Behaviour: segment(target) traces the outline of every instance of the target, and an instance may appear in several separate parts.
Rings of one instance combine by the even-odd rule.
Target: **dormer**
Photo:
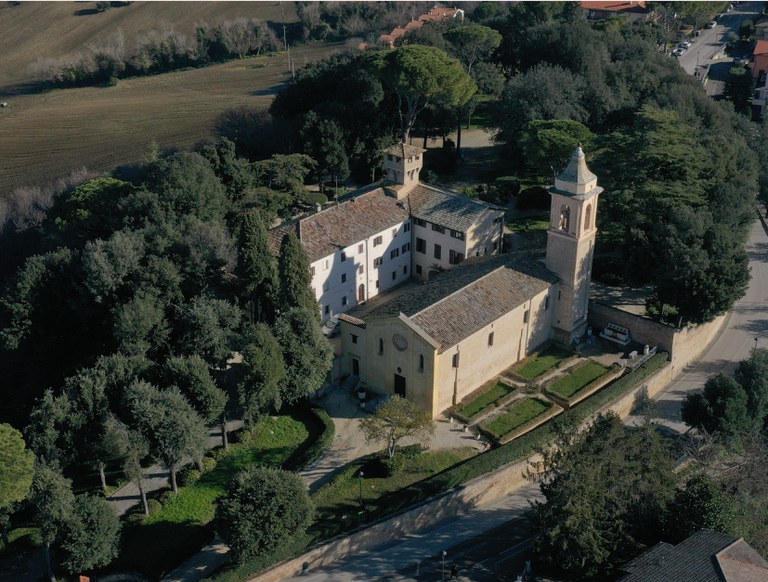
[[[423,165],[424,149],[399,142],[384,151],[384,167],[387,179],[395,192],[398,199],[405,197],[412,187],[419,183],[419,174]]]

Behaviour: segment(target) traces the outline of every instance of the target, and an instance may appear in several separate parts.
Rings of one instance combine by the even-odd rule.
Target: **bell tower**
[[[596,217],[598,198],[603,189],[597,186],[597,178],[587,167],[584,153],[579,146],[574,152],[568,165],[562,173],[555,178],[553,187],[548,190],[551,196],[551,210],[550,223],[547,235],[546,267],[560,278],[558,293],[554,303],[553,322],[556,340],[569,344],[586,332],[587,315],[596,229]]]

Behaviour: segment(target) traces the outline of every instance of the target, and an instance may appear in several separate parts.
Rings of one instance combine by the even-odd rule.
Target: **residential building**
[[[754,582],[768,580],[768,562],[741,538],[710,530],[701,530],[676,545],[661,542],[652,547],[638,557],[628,562],[619,569],[627,574],[619,578],[619,582]]]
[[[585,334],[598,197],[602,190],[587,167],[583,151],[578,147],[567,168],[556,178],[551,190],[551,214],[545,263],[513,255],[473,256],[456,268],[432,277],[421,286],[404,292],[387,301],[384,297],[341,316],[342,372],[358,376],[361,383],[377,393],[401,395],[416,403],[434,417],[549,340],[568,343]],[[416,224],[418,212],[411,210],[414,238],[432,229]],[[414,186],[409,198],[417,194],[419,186]],[[414,258],[418,266],[418,250]]]
[[[589,20],[600,20],[622,15],[631,21],[645,21],[649,19],[651,15],[651,11],[644,0],[631,0],[627,1],[615,0],[609,1],[582,1],[580,4],[585,16]]]
[[[398,144],[386,150],[384,161],[387,181],[364,188],[337,204],[295,221],[275,227],[269,232],[271,249],[277,254],[284,234],[292,230],[301,241],[309,257],[313,291],[319,304],[322,320],[347,311],[414,277],[422,280],[460,264],[467,256],[494,254],[500,251],[503,232],[503,210],[458,194],[424,184],[419,180],[424,150],[405,144]]]
[[[752,60],[748,65],[752,70],[753,79],[760,83],[765,81],[768,74],[768,40],[757,40],[753,49],[752,56]]]
[[[382,34],[379,38],[379,44],[387,48],[394,48],[399,41],[409,32],[417,29],[427,22],[436,22],[458,18],[463,19],[464,13],[463,9],[441,7],[436,5],[428,12],[419,16],[418,19],[414,18],[407,24],[403,27],[397,27],[388,34]]]

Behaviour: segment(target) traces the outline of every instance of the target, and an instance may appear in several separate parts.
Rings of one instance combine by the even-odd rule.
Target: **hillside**
[[[139,1],[99,13],[95,11],[96,2],[23,2],[13,5],[9,2],[0,4],[0,53],[3,57],[0,67],[0,96],[23,89],[23,85],[34,80],[29,69],[38,58],[53,57],[86,49],[87,44],[99,45],[113,38],[117,31],[121,31],[129,48],[136,39],[149,31],[172,27],[181,33],[192,34],[196,23],[213,24],[238,17],[257,18],[265,21],[282,22],[295,22],[297,18],[294,2],[143,2]],[[281,19],[281,3],[283,15]]]
[[[282,83],[288,79],[287,57],[283,55],[254,57],[201,68],[123,80],[113,87],[93,87],[35,92],[8,93],[8,87],[22,90],[24,84],[30,82],[29,65],[39,57],[81,49],[86,44],[110,37],[120,28],[128,40],[145,31],[168,26],[183,31],[200,22],[212,23],[242,16],[280,21],[279,2],[138,2],[99,14],[77,15],[84,10],[93,10],[95,3],[84,3],[27,3],[11,7],[7,4],[0,5],[0,54],[4,55],[0,69],[0,100],[9,102],[7,107],[0,110],[0,197],[6,197],[15,187],[46,184],[84,166],[93,171],[108,171],[116,166],[143,161],[153,143],[163,149],[188,148],[200,140],[211,137],[217,118],[222,112],[243,106],[266,109]],[[290,52],[297,68],[342,48],[340,44],[295,47]],[[286,20],[296,20],[294,3],[283,2]]]

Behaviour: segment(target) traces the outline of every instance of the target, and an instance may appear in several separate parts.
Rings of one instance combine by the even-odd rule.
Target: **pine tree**
[[[294,307],[304,309],[319,317],[319,312],[316,301],[310,289],[311,280],[308,257],[299,240],[295,234],[289,232],[283,238],[281,245],[279,267],[281,302],[281,310],[286,311]]]

